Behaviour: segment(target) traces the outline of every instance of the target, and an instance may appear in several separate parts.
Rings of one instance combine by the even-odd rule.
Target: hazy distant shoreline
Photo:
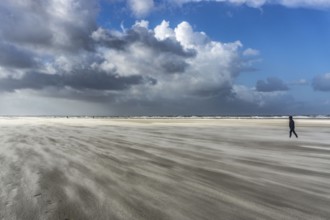
[[[98,118],[121,119],[195,119],[193,118],[200,119],[286,119],[290,116],[288,115],[259,115],[261,116],[254,115],[232,116],[197,116],[193,115],[189,116],[94,116],[86,115],[88,116],[80,115],[39,115],[41,116],[35,115],[22,115],[24,116],[18,115],[0,115],[0,118]],[[330,119],[330,115],[297,115],[293,118],[300,119]]]

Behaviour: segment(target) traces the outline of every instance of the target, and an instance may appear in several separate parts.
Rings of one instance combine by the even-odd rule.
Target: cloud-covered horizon
[[[276,112],[274,106],[291,98],[286,93],[288,87],[280,80],[269,78],[266,82],[258,81],[255,88],[235,84],[236,78],[254,69],[253,65],[260,55],[258,48],[251,48],[239,41],[223,42],[211,39],[206,33],[194,30],[193,25],[186,21],[173,25],[165,20],[151,28],[147,20],[137,20],[133,26],[122,30],[111,29],[98,25],[96,21],[99,11],[98,1],[84,0],[39,0],[13,1],[5,0],[0,3],[0,90],[2,96],[0,102],[6,102],[7,107],[0,110],[0,114],[17,114],[17,108],[21,108],[21,113],[28,112],[35,114],[55,114],[46,106],[36,109],[27,103],[32,102],[48,103],[52,100],[54,106],[69,102],[79,106],[95,106],[81,108],[75,112],[81,114],[85,112],[98,112],[113,114],[225,114],[243,114],[249,112]],[[156,4],[151,0],[145,1],[127,1],[132,10],[148,13]],[[75,105],[61,106],[68,111],[74,112]],[[235,2],[250,4],[252,1]],[[19,102],[13,99],[24,100]]]

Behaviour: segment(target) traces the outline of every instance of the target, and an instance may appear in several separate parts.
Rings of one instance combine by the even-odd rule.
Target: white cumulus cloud
[[[136,23],[132,28],[121,34],[122,37],[114,36],[108,31],[108,38],[105,42],[116,41],[121,42],[126,45],[119,50],[115,47],[105,44],[98,48],[99,54],[104,60],[98,67],[104,71],[116,70],[116,73],[121,76],[140,75],[154,80],[154,84],[144,84],[133,86],[128,92],[130,97],[142,98],[146,96],[146,89],[148,92],[148,98],[152,97],[156,100],[160,98],[179,99],[185,97],[207,97],[219,95],[228,95],[231,89],[233,80],[245,67],[245,61],[241,59],[243,46],[241,42],[236,42],[224,43],[210,40],[205,33],[199,32],[195,32],[188,22],[181,22],[175,27],[171,28],[169,22],[163,21],[153,29],[149,29],[145,22],[141,21]],[[101,29],[92,34],[98,37],[94,39],[104,39],[104,37],[99,37]]]

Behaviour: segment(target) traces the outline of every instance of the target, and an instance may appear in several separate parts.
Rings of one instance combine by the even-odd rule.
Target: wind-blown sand
[[[48,219],[93,220],[103,219],[116,220],[158,220],[167,219],[180,220],[281,219],[330,219],[330,120],[296,120],[297,131],[299,138],[288,139],[288,120],[274,119],[138,119],[124,119],[8,118],[0,118],[0,219],[44,220]]]

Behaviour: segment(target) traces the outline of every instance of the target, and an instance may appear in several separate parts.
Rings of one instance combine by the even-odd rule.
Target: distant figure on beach
[[[293,132],[296,137],[297,139],[298,137],[298,136],[295,131],[295,123],[292,116],[289,116],[289,124],[290,130],[289,137],[291,138]]]

